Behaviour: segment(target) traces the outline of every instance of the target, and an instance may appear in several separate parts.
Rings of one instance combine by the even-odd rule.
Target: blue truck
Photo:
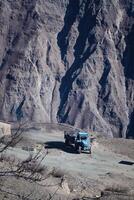
[[[76,151],[76,152],[80,154],[83,150],[85,153],[85,151],[89,153],[90,155],[91,153],[91,143],[89,135],[87,132],[83,132],[78,130],[77,131],[73,131],[69,132],[65,131],[64,134],[65,144],[68,145],[73,145]]]

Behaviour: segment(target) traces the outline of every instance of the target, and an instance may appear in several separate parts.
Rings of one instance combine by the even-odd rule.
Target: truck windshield
[[[86,140],[88,138],[86,136],[82,136],[81,138],[82,140]]]

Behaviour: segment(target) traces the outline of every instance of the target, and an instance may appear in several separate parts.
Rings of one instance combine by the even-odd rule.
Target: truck
[[[90,154],[91,154],[91,141],[88,133],[86,132],[81,131],[77,130],[75,131],[67,132],[66,130],[64,133],[65,145],[73,145],[76,151],[76,152],[80,154],[82,151],[87,152]]]

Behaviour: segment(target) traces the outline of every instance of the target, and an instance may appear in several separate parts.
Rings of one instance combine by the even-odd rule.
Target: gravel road
[[[106,140],[102,142],[98,140],[99,141],[94,141],[92,145],[92,155],[87,154],[87,153],[78,154],[77,155],[72,146],[67,147],[65,146],[64,141],[64,136],[62,131],[57,131],[45,132],[45,130],[39,130],[41,131],[33,130],[29,130],[31,131],[24,132],[23,135],[23,139],[21,142],[16,148],[10,149],[10,153],[14,154],[18,157],[22,159],[26,158],[28,156],[29,152],[23,150],[22,151],[23,147],[29,146],[34,147],[39,145],[37,144],[42,144],[43,148],[43,152],[48,151],[48,154],[45,159],[43,164],[44,164],[51,167],[57,167],[70,173],[77,174],[82,174],[83,176],[87,176],[94,179],[98,179],[102,176],[108,173],[112,173],[120,175],[123,174],[128,177],[133,178],[134,178],[134,165],[129,166],[127,165],[122,165],[118,163],[122,160],[134,161],[126,155],[118,154],[111,150],[111,145],[109,150],[109,145],[107,145],[109,141]],[[116,149],[118,152],[118,146],[120,147],[116,142]],[[127,143],[126,141],[126,145],[127,147]],[[127,148],[128,150],[129,152],[129,148]]]

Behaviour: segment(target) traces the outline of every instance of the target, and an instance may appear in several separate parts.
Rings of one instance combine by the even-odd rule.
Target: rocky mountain
[[[134,0],[128,0],[50,0],[0,0],[0,97],[0,119],[8,121],[26,120],[38,122],[63,122],[83,128],[89,128],[95,131],[104,132],[107,136],[114,137],[134,137],[134,43]]]

